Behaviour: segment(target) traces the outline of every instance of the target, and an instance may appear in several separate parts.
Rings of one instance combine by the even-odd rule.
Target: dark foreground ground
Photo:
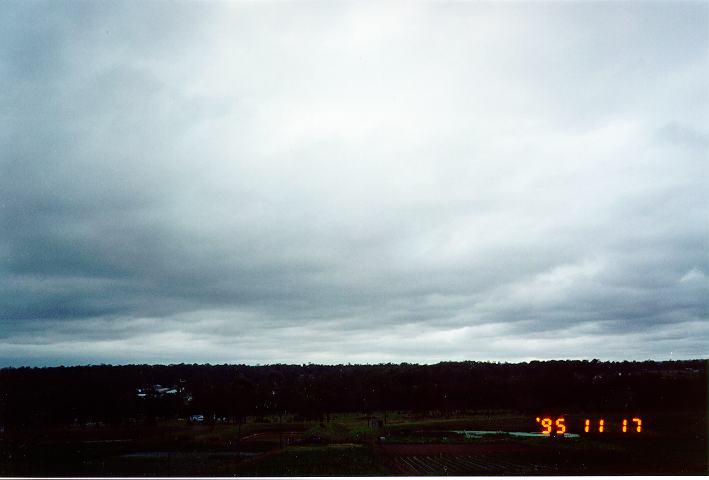
[[[275,417],[246,422],[242,425],[191,425],[183,419],[148,426],[137,425],[117,427],[99,425],[54,429],[7,431],[0,433],[0,476],[270,476],[475,475],[704,475],[708,473],[706,412],[650,412],[645,414],[644,432],[634,435],[607,434],[558,439],[531,437],[513,437],[503,433],[470,439],[455,430],[534,431],[534,420],[520,412],[492,412],[474,412],[454,417],[423,416],[402,412],[388,412],[386,425],[372,429],[370,418],[359,414],[332,415],[329,422],[290,422]]]

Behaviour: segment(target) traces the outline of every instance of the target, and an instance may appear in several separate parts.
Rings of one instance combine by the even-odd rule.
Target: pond
[[[549,436],[538,432],[519,432],[497,431],[468,430],[467,430],[457,430],[453,433],[461,434],[468,438],[481,438],[485,436],[496,435],[507,435],[515,437],[547,437]],[[568,438],[580,438],[578,434],[567,433],[562,436]]]

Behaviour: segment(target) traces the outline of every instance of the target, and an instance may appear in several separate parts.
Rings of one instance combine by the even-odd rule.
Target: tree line
[[[0,426],[7,428],[59,425],[86,422],[120,423],[202,415],[208,418],[220,417],[236,423],[247,416],[295,415],[299,419],[325,419],[330,413],[403,410],[446,415],[458,412],[485,409],[509,409],[533,413],[551,410],[576,411],[705,410],[707,405],[707,360],[624,362],[592,361],[534,361],[526,363],[446,362],[430,365],[409,364],[347,365],[293,365],[277,364],[264,366],[191,364],[164,365],[84,366],[41,368],[0,368]],[[155,384],[179,386],[181,394],[160,397],[138,397],[137,390]]]

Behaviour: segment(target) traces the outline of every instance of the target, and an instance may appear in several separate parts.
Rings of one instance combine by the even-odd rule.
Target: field
[[[528,415],[507,411],[467,412],[449,417],[416,415],[408,412],[387,412],[385,425],[372,427],[371,416],[353,413],[331,415],[329,422],[294,422],[287,418],[251,418],[241,425],[224,424],[208,425],[189,424],[184,420],[159,422],[155,425],[95,426],[2,432],[0,436],[0,475],[7,476],[195,476],[450,475],[588,475],[707,474],[707,421],[706,414],[649,412],[644,432],[636,436],[608,435],[583,436],[579,438],[513,437],[504,432],[533,430],[534,422]],[[490,431],[500,433],[478,437],[455,433],[463,430]],[[373,417],[386,418],[383,411]]]

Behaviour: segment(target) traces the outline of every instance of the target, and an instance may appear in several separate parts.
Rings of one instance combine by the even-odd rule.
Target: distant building
[[[168,396],[179,396],[183,398],[184,403],[189,403],[192,399],[192,395],[185,391],[184,387],[172,386],[163,386],[159,384],[158,384],[137,389],[136,394],[139,398],[144,398],[148,397],[155,398],[162,398]]]

